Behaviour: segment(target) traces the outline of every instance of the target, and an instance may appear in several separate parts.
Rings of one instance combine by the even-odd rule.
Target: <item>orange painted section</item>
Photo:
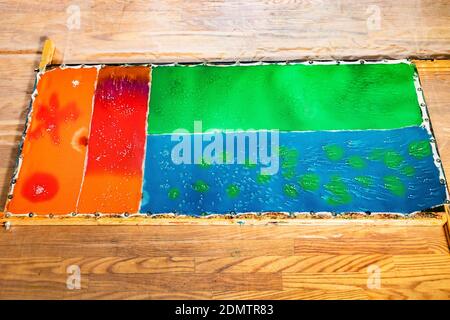
[[[123,212],[134,213],[138,211],[142,193],[142,170],[146,137],[146,129],[150,75],[150,67],[106,67],[101,69],[99,73],[90,132],[86,171],[79,202],[78,213],[125,213]]]
[[[27,131],[22,153],[23,158],[18,177],[13,190],[13,198],[7,203],[6,210],[13,213],[20,214],[32,212],[38,214],[67,214],[71,212],[75,212],[82,182],[92,109],[93,98],[98,70],[93,68],[74,68],[62,69],[58,68],[47,72],[42,75],[37,85],[38,94],[33,102],[30,126]]]

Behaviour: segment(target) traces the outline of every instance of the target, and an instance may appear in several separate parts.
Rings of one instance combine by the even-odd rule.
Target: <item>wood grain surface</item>
[[[171,0],[149,1],[122,1],[94,0],[77,3],[78,7],[73,7],[73,1],[65,0],[31,2],[26,0],[3,1],[0,16],[4,26],[0,35],[0,53],[37,53],[42,46],[43,37],[49,36],[56,42],[60,57],[65,62],[106,61],[150,61],[241,60],[319,58],[400,57],[443,58],[450,53],[450,3],[445,0],[388,1],[384,0],[339,1],[319,0],[250,0],[187,1]],[[79,11],[80,25],[73,21]]]
[[[13,224],[10,230],[0,229],[0,299],[111,299],[416,299],[450,299],[450,255],[442,225],[328,223],[320,225],[267,225],[99,226],[22,226]],[[44,1],[38,2],[4,0],[0,2],[0,17],[3,27],[0,37],[0,201],[4,203],[34,81],[34,70],[39,64],[41,45],[47,36],[56,42],[58,62],[90,62],[188,61],[374,58],[450,58],[450,3],[446,1],[327,1],[275,0],[253,1],[86,1],[80,4],[80,28],[70,27],[74,12],[71,1]],[[450,60],[417,63],[445,171],[450,173]],[[67,290],[67,266],[78,265],[81,269],[81,290]],[[380,271],[381,281],[379,289],[367,285],[372,267]],[[379,24],[373,22],[379,13]]]
[[[319,227],[311,226],[88,226],[81,227],[21,226],[0,233],[0,298],[65,298],[69,299],[106,298],[132,299],[136,298],[237,299],[370,299],[390,298],[394,299],[433,298],[448,299],[450,295],[450,259],[442,226],[368,226],[355,230],[355,226],[333,226]],[[81,270],[81,290],[66,289],[67,267],[77,265]],[[368,289],[369,266],[378,268],[381,276],[381,288]]]

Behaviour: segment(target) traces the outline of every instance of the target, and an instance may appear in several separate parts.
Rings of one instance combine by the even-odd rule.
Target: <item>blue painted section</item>
[[[401,128],[403,129],[329,132],[322,131],[310,132],[279,132],[279,148],[268,148],[279,154],[279,172],[269,178],[259,176],[262,165],[251,166],[240,164],[213,164],[206,166],[195,164],[174,164],[171,157],[172,148],[179,142],[171,141],[171,135],[148,135],[147,140],[142,203],[140,213],[167,213],[172,212],[193,215],[236,212],[323,212],[387,212],[408,213],[426,209],[443,203],[446,198],[445,187],[439,180],[439,173],[431,154],[416,156],[411,156],[412,144],[419,141],[429,141],[430,137],[424,128],[418,127]],[[319,179],[309,184],[302,178],[306,174]],[[225,142],[230,134],[223,134],[222,136]]]

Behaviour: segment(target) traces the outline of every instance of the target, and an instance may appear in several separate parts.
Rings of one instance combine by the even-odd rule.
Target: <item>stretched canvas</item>
[[[390,213],[403,215],[433,209],[448,200],[446,182],[417,72],[413,64],[404,60],[372,62],[313,62],[225,64],[109,65],[57,66],[38,74],[5,212],[14,215],[151,215],[168,214],[193,216],[279,213],[292,215],[323,212],[335,215],[350,213]]]

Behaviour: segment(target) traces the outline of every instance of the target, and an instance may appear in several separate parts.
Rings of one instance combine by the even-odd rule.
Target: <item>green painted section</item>
[[[149,114],[148,133],[170,133],[181,128],[194,132],[194,120],[201,120],[203,131],[210,129],[276,129],[288,131],[358,129],[387,129],[418,125],[422,122],[413,81],[414,66],[403,63],[395,64],[333,65],[278,65],[274,64],[261,66],[160,66],[152,68],[152,78]]]
[[[419,159],[429,156],[432,154],[431,145],[430,147],[430,142],[426,140],[421,140],[423,141],[417,141],[410,144],[408,150],[410,155]]]
[[[411,177],[415,175],[416,171],[414,167],[409,165],[406,166],[401,169],[401,173],[405,175],[406,176]]]
[[[203,193],[208,191],[209,189],[209,185],[205,182],[201,180],[197,180],[192,186],[193,189],[198,192]]]
[[[279,155],[281,163],[282,176],[286,179],[292,179],[295,177],[296,173],[296,168],[299,161],[299,152],[295,149],[283,146],[279,146]]]
[[[251,159],[247,158],[246,160],[245,158],[245,162],[244,167],[249,169],[253,169],[256,168],[257,164],[256,166],[256,163],[253,163]]]
[[[306,191],[315,191],[319,189],[320,185],[320,179],[319,175],[312,173],[307,173],[309,174],[305,174],[299,178],[299,183],[302,188]]]
[[[327,145],[323,147],[324,152],[325,151],[327,158],[333,161],[337,161],[341,159],[343,157],[344,153],[344,152],[343,148],[337,145]]]
[[[355,180],[361,185],[366,188],[370,187],[373,183],[373,178],[369,176],[357,176],[359,177],[355,177]]]
[[[299,193],[296,186],[293,184],[287,184],[283,186],[283,190],[286,195],[290,197],[295,198],[299,195]]]
[[[352,201],[352,197],[349,191],[347,186],[341,177],[337,176],[333,176],[330,181],[330,182],[325,185],[325,188],[331,195],[326,198],[326,201],[331,205],[341,205],[350,203]]]
[[[180,195],[180,190],[177,188],[171,188],[168,193],[169,200],[170,199],[174,200],[177,199]]]
[[[235,198],[239,195],[240,191],[240,190],[238,186],[233,184],[234,185],[229,185],[226,190],[226,192],[229,198]]]
[[[399,178],[395,176],[387,176],[385,177],[384,178],[385,188],[395,195],[400,196],[404,196],[406,191],[406,187],[405,186]]]
[[[377,148],[371,151],[369,158],[371,160],[383,160],[385,151],[383,149]]]
[[[270,175],[258,174],[256,180],[258,184],[266,184],[270,182],[272,176]]]
[[[202,157],[201,161],[202,162],[198,164],[199,167],[203,169],[208,169],[211,165],[211,163],[210,162],[206,160]]]
[[[398,152],[390,150],[384,153],[384,162],[387,167],[392,169],[397,168],[401,165],[403,161],[403,158]]]
[[[358,156],[351,156],[348,160],[348,164],[353,168],[358,169],[362,169],[366,167],[366,163],[363,158],[362,158]]]

